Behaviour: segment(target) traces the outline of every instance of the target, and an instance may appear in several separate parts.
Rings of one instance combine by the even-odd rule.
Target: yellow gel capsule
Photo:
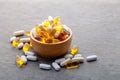
[[[32,49],[32,43],[30,41],[30,46]]]
[[[50,24],[50,21],[47,20],[43,22],[43,27],[46,31],[47,30]]]
[[[24,53],[28,51],[29,51],[30,45],[27,43],[25,43],[22,50]]]
[[[71,48],[71,52],[70,53],[74,56],[78,51],[78,47],[76,46],[75,46]]]
[[[12,46],[12,47],[17,48],[18,45],[20,41],[18,40],[20,39],[15,39],[14,41],[13,39]]]
[[[63,29],[61,24],[57,25],[53,28],[57,31],[60,31],[60,33]]]
[[[79,67],[80,63],[81,62],[69,62],[65,65],[67,69],[73,69]]]
[[[60,21],[60,17],[55,17],[53,20],[53,25],[57,25]]]
[[[22,66],[23,68],[24,63],[22,59],[21,60],[20,56],[17,55],[16,58],[16,62],[17,66],[21,68]]]
[[[38,36],[41,30],[39,27],[35,27],[36,33]]]
[[[26,33],[26,36],[30,37],[30,31],[26,31],[25,35]]]

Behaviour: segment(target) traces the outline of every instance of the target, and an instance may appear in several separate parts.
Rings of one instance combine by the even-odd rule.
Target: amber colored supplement
[[[23,67],[24,63],[20,56],[17,55],[16,58],[16,65],[19,67]]]
[[[26,31],[25,34],[26,36],[30,37],[30,31]]]
[[[78,51],[78,47],[76,46],[75,46],[71,48],[71,52],[70,53],[74,56]]]
[[[20,43],[19,38],[16,38],[16,39],[12,41],[12,47],[17,48],[18,44]]]
[[[78,68],[80,64],[81,63],[76,61],[76,62],[69,61],[71,62],[69,62],[65,65],[67,69],[71,69]]]
[[[53,25],[57,25],[60,21],[60,17],[55,17],[53,20]]]
[[[25,43],[22,50],[24,53],[28,51],[29,51],[30,45],[27,43]]]

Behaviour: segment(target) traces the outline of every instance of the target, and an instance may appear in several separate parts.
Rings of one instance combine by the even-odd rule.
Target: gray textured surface
[[[19,1],[13,0],[4,0],[0,0],[0,33],[1,31],[0,38],[0,80],[119,80],[120,76],[120,0],[50,0],[18,0]],[[22,29],[26,30],[30,29],[37,23],[42,21],[50,15],[53,16],[60,16],[61,18],[62,23],[66,24],[67,25],[72,29],[73,33],[73,40],[72,44],[75,44],[79,46],[79,53],[83,54],[85,56],[92,55],[90,54],[95,54],[99,56],[99,57],[98,61],[91,63],[87,63],[87,62],[81,65],[78,69],[68,70],[67,70],[63,68],[60,72],[56,72],[53,70],[48,71],[40,70],[39,67],[38,62],[29,62],[28,65],[21,69],[17,68],[14,62],[16,54],[22,54],[22,52],[18,50],[11,48],[9,41],[9,39],[14,31]],[[44,62],[42,60],[39,62]],[[44,61],[47,63],[49,61]]]

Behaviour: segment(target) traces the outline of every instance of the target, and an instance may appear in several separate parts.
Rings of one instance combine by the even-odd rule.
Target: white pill
[[[63,25],[63,30],[69,35],[70,34],[69,29],[66,25]]]
[[[31,55],[31,56],[35,55],[35,53],[30,51],[25,52],[25,55],[28,55],[26,56]]]
[[[82,57],[82,55],[81,54],[77,54],[73,57]]]
[[[21,43],[18,44],[17,48],[20,49],[25,45],[21,42]]]
[[[30,42],[30,38],[21,38],[20,41],[21,42],[25,43]]]
[[[51,65],[47,64],[46,64],[40,63],[42,64],[39,64],[40,69],[50,70],[51,69]]]
[[[23,30],[18,30],[20,31],[16,31],[12,34],[15,36],[21,36],[25,34],[25,31]]]
[[[83,63],[84,61],[84,57],[74,57],[73,59],[72,57],[72,62],[79,62]]]
[[[63,61],[65,61],[65,58],[58,58],[60,59],[56,59],[55,62],[59,64],[60,63]]]
[[[69,58],[65,60],[60,63],[60,66],[65,66],[66,63],[72,60]]]
[[[53,21],[53,17],[51,16],[49,16],[48,19],[49,21]]]
[[[10,42],[11,42],[17,38],[14,36],[10,38]]]
[[[22,55],[21,58],[23,60],[24,64],[27,64],[27,59],[25,55]]]
[[[68,58],[72,58],[74,56],[70,54],[67,54],[63,57],[67,59]]]
[[[58,38],[60,34],[60,33],[61,32],[57,31],[54,36],[56,38]]]
[[[37,35],[35,28],[32,30],[32,33],[35,38]]]
[[[89,56],[85,59],[89,62],[96,61],[97,60],[97,56],[95,55],[90,55],[92,56]]]
[[[55,62],[54,63],[53,61],[52,66],[56,71],[58,71],[62,68]]]
[[[37,61],[37,56],[27,55],[27,59],[31,61]]]
[[[52,30],[52,26],[50,25],[49,24],[48,31],[51,31]]]

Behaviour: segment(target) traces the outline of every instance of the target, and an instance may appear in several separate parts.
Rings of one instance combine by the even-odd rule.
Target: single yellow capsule
[[[60,17],[55,17],[53,20],[53,25],[57,25],[60,21]]]
[[[21,60],[20,56],[17,55],[16,58],[16,62],[17,66],[21,68],[22,66],[23,68],[24,63],[22,59]]]
[[[70,53],[74,56],[78,51],[78,47],[76,46],[75,46],[71,48],[71,52]]]
[[[32,49],[32,43],[30,41],[30,46]]]
[[[20,43],[19,38],[14,40],[13,39],[12,46],[12,47],[17,48],[18,44]]]
[[[43,28],[46,30],[48,30],[49,24],[50,26],[50,21],[47,20],[43,22]]]
[[[80,62],[69,62],[65,65],[67,69],[71,69],[78,68],[80,64]]]
[[[27,43],[25,43],[22,50],[24,53],[28,51],[29,51],[30,45]]]
[[[36,33],[38,36],[41,30],[39,27],[35,27]]]
[[[30,37],[30,31],[26,31],[25,35],[26,33],[26,36]]]

